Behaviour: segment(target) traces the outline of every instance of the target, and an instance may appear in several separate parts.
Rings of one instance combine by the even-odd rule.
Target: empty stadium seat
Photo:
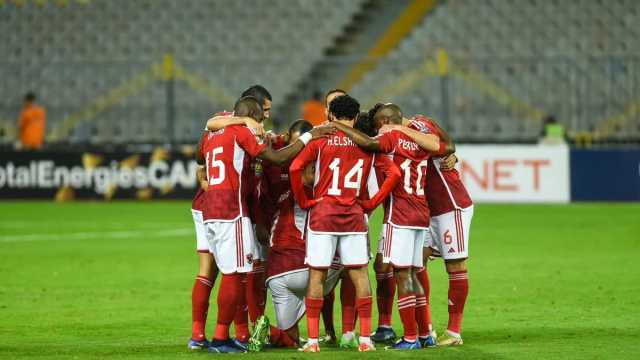
[[[68,115],[81,110],[154,63],[161,62],[165,53],[172,53],[177,63],[233,98],[250,85],[260,82],[270,90],[276,102],[283,101],[331,44],[362,5],[365,0],[338,0],[328,1],[298,0],[244,1],[210,0],[178,1],[170,0],[94,0],[87,2],[70,1],[66,6],[59,6],[50,0],[41,4],[26,2],[21,7],[9,1],[0,7],[0,49],[3,80],[0,86],[0,119],[11,119],[18,115],[5,111],[20,101],[22,94],[30,90],[37,92],[41,102],[49,108],[49,128],[54,127]],[[129,128],[124,120],[153,124],[164,117],[165,101],[163,82],[157,81],[151,85],[160,90],[152,96],[137,95],[130,101],[104,111],[88,121],[101,124],[89,126],[92,130],[81,129],[73,133],[74,140],[117,141],[115,133],[133,141],[165,141],[166,134],[147,127]],[[176,137],[179,141],[192,142],[196,139],[207,116],[232,104],[214,101],[185,86],[176,88]],[[145,114],[144,108],[153,110]]]
[[[440,90],[419,82],[407,92],[395,93],[388,99],[373,99],[380,92],[371,90],[391,86],[399,75],[418,66],[427,58],[434,59],[436,50],[441,47],[447,51],[453,64],[484,79],[482,84],[462,81],[453,74],[450,78],[449,91],[450,125],[454,136],[476,138],[486,129],[498,129],[499,138],[534,140],[540,133],[540,123],[519,113],[514,120],[523,122],[525,126],[517,126],[502,115],[509,112],[509,107],[487,95],[487,86],[497,87],[517,99],[544,113],[553,113],[569,130],[577,132],[594,128],[606,115],[602,109],[611,114],[623,112],[625,105],[638,98],[638,88],[631,89],[632,85],[640,83],[640,43],[637,39],[640,31],[640,2],[632,0],[600,1],[591,0],[569,1],[487,0],[468,1],[450,0],[441,2],[411,34],[371,72],[366,75],[351,92],[368,104],[378,100],[397,102],[408,113],[428,113],[437,116],[443,113],[442,103],[424,100]],[[601,105],[588,110],[584,108],[597,100]],[[389,73],[390,64],[403,69]],[[637,126],[638,118],[630,120]],[[478,127],[478,132],[466,130]]]

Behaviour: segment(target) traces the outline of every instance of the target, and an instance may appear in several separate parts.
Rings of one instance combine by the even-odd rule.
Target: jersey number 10
[[[411,185],[411,159],[407,159],[401,163],[400,167],[404,173],[404,189],[407,194],[413,194],[413,189]],[[425,194],[424,188],[422,187],[423,169],[428,166],[428,160],[423,160],[416,165],[417,177],[415,187],[415,195],[421,196]]]

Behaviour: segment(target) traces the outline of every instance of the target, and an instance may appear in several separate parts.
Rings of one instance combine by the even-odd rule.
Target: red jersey
[[[197,189],[196,193],[192,202],[192,208],[193,210],[202,211],[204,207],[204,197],[205,199],[204,192],[199,183],[196,184],[197,188]],[[201,147],[206,138],[208,133],[204,131],[199,142],[199,144]],[[200,150],[199,148],[198,151]]]
[[[289,179],[288,164],[280,166],[264,161],[262,164],[262,174],[260,180],[259,190],[260,194],[260,207],[263,214],[264,224],[268,230],[272,227],[274,216],[277,210],[279,200],[282,194],[291,190]],[[271,144],[272,148],[276,150],[283,148],[287,145],[284,141],[284,137],[278,135]]]
[[[275,213],[271,230],[270,246],[267,265],[267,278],[302,269],[306,269],[305,260],[306,245],[303,237],[307,211],[300,208],[295,201],[292,191],[289,189],[281,195],[278,200],[277,209]]]
[[[364,210],[357,200],[366,198],[367,194],[366,186],[370,181],[369,176],[375,178],[375,174],[372,170],[375,158],[374,154],[366,152],[353,143],[343,132],[338,131],[333,135],[311,141],[298,155],[291,165],[291,173],[302,170],[310,163],[315,162],[315,177],[313,191],[314,198],[324,199],[310,209],[308,224],[310,230],[317,233],[338,234],[366,234],[368,229],[367,219]],[[382,159],[382,166],[394,167],[389,159],[385,161],[382,156],[376,155]],[[298,190],[294,188],[296,197],[298,197]]]
[[[198,182],[197,186],[197,190],[192,203],[192,209],[194,210],[203,211],[205,198],[204,192]],[[199,143],[201,147],[205,140],[208,136],[208,132],[205,130],[201,136]],[[216,113],[215,116],[233,116],[233,112],[223,111],[222,112]],[[201,151],[198,148],[197,151]]]
[[[247,200],[255,188],[255,173],[252,169],[251,162],[266,146],[258,143],[253,132],[245,126],[233,125],[217,131],[207,133],[207,137],[201,147],[200,151],[205,160],[205,166],[208,182],[208,188],[205,194],[205,200],[203,212],[204,221],[233,221],[240,217],[245,217],[249,216]]]
[[[427,170],[429,154],[421,148],[410,137],[399,131],[392,131],[381,135],[377,138],[379,142],[381,152],[386,153],[401,170],[402,176],[400,182],[394,189],[385,203],[384,210],[385,210],[384,221],[398,227],[424,229],[429,227],[429,209],[427,205],[425,191],[427,184]]]
[[[440,170],[440,158],[431,158],[427,170],[427,196],[429,207],[431,212],[431,216],[436,216],[456,210],[470,207],[473,203],[456,169],[445,171]],[[419,131],[440,135],[438,130],[428,118],[422,115],[415,115],[410,126]]]

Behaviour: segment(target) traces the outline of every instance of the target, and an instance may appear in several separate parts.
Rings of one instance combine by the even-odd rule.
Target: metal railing
[[[474,142],[534,142],[541,131],[543,117],[552,115],[565,126],[569,138],[581,144],[598,143],[640,143],[640,56],[616,56],[585,58],[566,57],[506,58],[468,58],[441,53],[421,59],[382,60],[352,91],[365,108],[380,100],[397,102],[408,113],[424,113],[434,116],[460,140]],[[238,92],[192,70],[194,63],[206,68],[207,61],[179,64],[168,56],[152,64],[104,63],[49,64],[40,68],[0,62],[0,72],[6,74],[0,89],[0,142],[13,143],[21,95],[28,90],[35,90],[48,111],[47,143],[81,143],[105,144],[134,143],[173,144],[190,143],[196,139],[205,119],[216,111],[230,108]],[[216,64],[228,62],[227,68],[249,73],[259,71],[259,62],[280,63],[282,72],[287,72],[286,62],[281,59],[261,59],[244,63],[236,59],[218,59]],[[300,103],[275,99],[274,124],[282,128],[289,121],[278,114],[296,114]],[[292,83],[290,93],[310,94],[315,89],[322,91],[333,86],[318,78],[304,88]],[[355,59],[334,57],[325,60],[346,67]]]

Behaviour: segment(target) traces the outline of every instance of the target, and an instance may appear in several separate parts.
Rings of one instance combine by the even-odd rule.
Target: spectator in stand
[[[26,150],[36,150],[42,147],[44,140],[44,135],[46,123],[46,113],[43,107],[35,103],[36,97],[33,92],[28,92],[24,98],[24,104],[19,119],[18,128],[20,147]]]
[[[313,126],[317,126],[323,123],[327,120],[325,112],[324,104],[320,100],[321,96],[320,92],[316,90],[313,93],[312,99],[305,101],[302,107],[302,118],[310,122]]]

